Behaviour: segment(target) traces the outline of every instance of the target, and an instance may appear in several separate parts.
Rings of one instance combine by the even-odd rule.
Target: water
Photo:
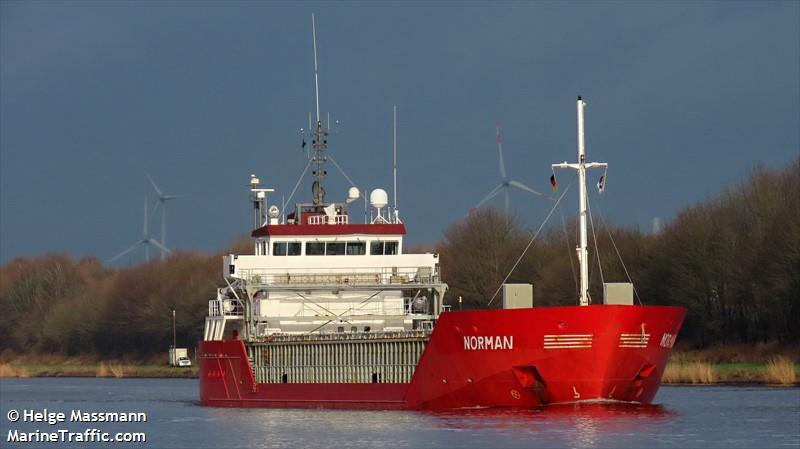
[[[225,409],[201,407],[197,402],[198,388],[196,379],[119,379],[31,378],[33,379],[0,379],[0,447],[65,447],[69,444],[7,442],[9,431],[15,429],[21,432],[69,430],[78,432],[88,428],[97,428],[105,432],[144,432],[148,442],[132,444],[73,444],[72,447],[136,447],[205,448],[318,447],[328,449],[346,447],[390,448],[403,447],[449,448],[542,447],[597,448],[651,448],[674,447],[732,448],[759,447],[800,448],[800,388],[782,388],[738,386],[706,387],[662,387],[656,399],[657,405],[646,406],[611,404],[553,406],[529,411],[499,411],[477,410],[440,413],[313,410]],[[69,423],[69,413],[76,410],[102,412],[146,412],[147,423]],[[67,422],[57,424],[12,422],[8,420],[9,410],[44,409],[67,413]]]

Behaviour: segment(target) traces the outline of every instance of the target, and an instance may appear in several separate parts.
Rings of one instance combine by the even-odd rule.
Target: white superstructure
[[[222,265],[226,286],[218,290],[216,298],[210,301],[205,333],[205,340],[229,339],[235,335],[250,341],[287,336],[341,334],[371,336],[381,333],[430,331],[443,307],[442,298],[448,286],[440,281],[438,254],[407,254],[404,250],[405,227],[397,211],[396,170],[394,176],[394,209],[390,208],[388,193],[382,189],[373,189],[368,196],[373,211],[368,219],[365,209],[364,223],[353,223],[347,209],[366,194],[352,184],[342,202],[327,202],[324,181],[326,175],[325,164],[329,159],[342,171],[327,151],[330,131],[322,125],[319,106],[319,81],[316,54],[316,33],[314,28],[314,64],[316,95],[316,121],[307,134],[313,151],[297,184],[289,194],[289,202],[311,166],[311,201],[296,203],[292,212],[287,214],[275,205],[268,206],[268,197],[275,189],[261,187],[261,180],[254,174],[250,176],[250,196],[253,207],[253,255],[224,255]]]
[[[266,338],[272,335],[283,334],[402,331],[431,328],[442,308],[441,299],[447,287],[439,279],[438,254],[406,254],[403,250],[405,226],[391,218],[374,219],[371,223],[349,224],[344,204],[336,204],[334,215],[325,213],[330,204],[321,203],[316,205],[302,203],[286,222],[268,222],[253,231],[254,255],[226,255],[221,262],[227,284],[210,303],[205,339],[221,339],[224,332],[234,330],[251,338]],[[264,204],[255,204],[255,210],[264,210]],[[264,191],[254,184],[251,189],[256,192]],[[260,203],[267,198],[254,195]]]

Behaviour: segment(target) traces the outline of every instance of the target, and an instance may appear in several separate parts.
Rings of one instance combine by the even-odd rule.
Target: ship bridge
[[[309,207],[282,223],[275,220],[252,231],[254,255],[226,255],[222,261],[222,271],[229,285],[219,291],[218,297],[210,302],[205,339],[217,339],[234,330],[251,341],[285,335],[348,333],[404,332],[430,329],[444,307],[442,300],[447,288],[440,278],[438,253],[408,254],[404,252],[403,240],[406,232],[404,224],[378,220],[372,223],[354,224],[349,222],[344,208],[338,208],[339,214],[315,213],[320,208]]]

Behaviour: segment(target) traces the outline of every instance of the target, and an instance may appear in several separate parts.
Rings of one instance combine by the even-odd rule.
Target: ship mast
[[[316,125],[313,134],[312,146],[314,150],[313,162],[315,166],[313,173],[315,180],[312,186],[312,197],[314,205],[320,205],[324,203],[325,191],[322,184],[326,173],[323,166],[327,158],[323,153],[327,146],[327,142],[328,130],[323,128],[320,113],[319,86],[319,78],[317,54],[315,17],[312,12],[312,33],[314,60],[315,94],[316,116]]]
[[[581,307],[589,304],[589,292],[587,233],[587,225],[586,221],[587,207],[586,169],[608,167],[607,163],[590,162],[586,163],[584,135],[584,108],[586,104],[580,95],[577,100],[578,144],[578,163],[567,163],[566,161],[558,164],[552,164],[552,168],[570,168],[578,171],[579,193],[579,224],[580,240],[579,245],[576,249],[580,265],[580,286],[579,299]]]

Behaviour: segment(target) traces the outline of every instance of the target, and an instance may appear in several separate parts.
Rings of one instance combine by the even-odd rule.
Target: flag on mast
[[[557,192],[558,187],[557,186],[557,182],[554,174],[552,174],[550,178],[550,183],[553,191],[556,192]]]
[[[603,193],[605,186],[605,175],[602,175],[597,183],[598,192],[601,193]]]

